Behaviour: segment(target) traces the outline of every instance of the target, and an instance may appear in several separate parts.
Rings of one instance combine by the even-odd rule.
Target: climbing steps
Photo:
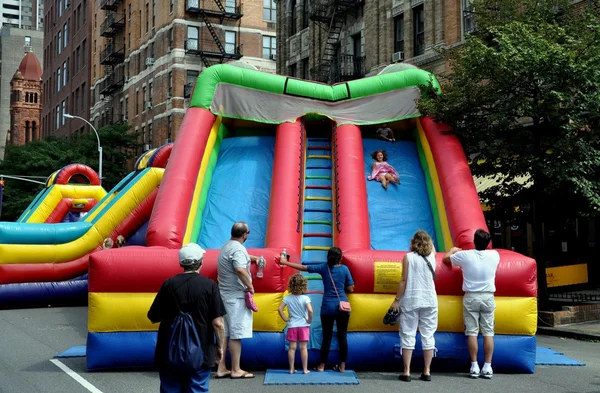
[[[333,244],[332,232],[333,228],[332,199],[332,172],[331,141],[327,138],[307,138],[307,152],[305,172],[303,231],[302,264],[325,263],[327,252]]]

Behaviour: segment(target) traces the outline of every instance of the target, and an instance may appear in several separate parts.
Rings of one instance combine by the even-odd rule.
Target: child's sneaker
[[[469,377],[475,379],[477,379],[480,375],[480,371],[479,367],[472,366],[470,370]]]
[[[492,379],[493,375],[493,371],[492,368],[484,368],[481,372],[480,376],[485,379]]]

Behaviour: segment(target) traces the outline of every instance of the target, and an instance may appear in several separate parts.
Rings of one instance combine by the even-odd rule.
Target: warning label
[[[402,264],[394,262],[374,262],[374,292],[379,293],[396,293],[401,277]]]

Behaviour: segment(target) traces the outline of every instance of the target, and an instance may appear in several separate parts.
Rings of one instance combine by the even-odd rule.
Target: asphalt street
[[[73,346],[85,344],[87,329],[87,308],[50,308],[0,311],[0,393],[31,393],[35,392],[54,393],[70,392],[75,393],[132,393],[159,392],[159,380],[156,372],[86,372],[84,358],[68,358],[59,360],[88,382],[87,389],[50,361],[57,354]],[[359,372],[360,385],[307,385],[263,386],[264,373],[257,373],[257,378],[243,381],[223,380],[212,380],[210,392],[238,392],[242,393],[271,392],[345,392],[378,393],[396,391],[420,391],[430,393],[460,392],[465,393],[545,392],[562,393],[600,393],[600,343],[545,336],[538,336],[538,344],[564,353],[568,356],[587,364],[583,367],[538,366],[534,375],[510,375],[496,374],[492,380],[470,380],[466,374],[436,373],[433,365],[433,382],[414,381],[407,384],[396,380],[398,373]],[[413,370],[413,377],[417,378],[420,370]]]

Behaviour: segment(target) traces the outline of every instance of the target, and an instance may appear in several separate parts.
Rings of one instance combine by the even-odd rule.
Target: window
[[[94,39],[93,44],[93,53],[95,54],[97,51],[97,41],[98,40]]]
[[[147,107],[147,90],[146,86],[143,86],[142,89],[142,112],[146,111]]]
[[[268,59],[274,59],[276,54],[276,37],[268,36],[263,36],[263,58]]]
[[[55,124],[57,130],[60,126],[60,107],[61,106],[57,105],[55,111],[55,119],[56,117]]]
[[[87,0],[83,0],[83,24],[84,26],[87,22]]]
[[[63,62],[63,86],[66,86],[68,77],[67,70],[67,61]]]
[[[60,66],[57,70],[57,92],[60,92],[62,83],[61,74],[61,69]]]
[[[134,101],[135,109],[135,115],[137,116],[139,113],[139,89],[136,89],[135,94],[135,103]]]
[[[57,54],[60,55],[62,51],[62,31],[59,31],[57,35]]]
[[[82,66],[85,66],[87,62],[87,58],[86,60],[87,54],[87,41],[85,38],[82,42]]]
[[[145,30],[147,34],[149,30],[149,3],[146,3],[145,8],[145,15],[146,19],[145,20]]]
[[[61,125],[64,125],[65,123],[65,116],[64,116],[66,112],[66,102],[64,99],[62,102],[62,111],[61,116],[62,118]]]
[[[297,16],[296,7],[297,3],[296,0],[292,0],[291,5],[291,18],[292,18],[291,22],[290,31],[290,35],[292,35],[296,34],[297,30]]]
[[[128,110],[129,100],[129,96],[126,96],[125,99],[125,111],[124,109],[125,118],[128,119]]]
[[[86,108],[86,98],[87,94],[86,87],[86,83],[83,83],[81,88],[82,92],[82,109]]]
[[[186,83],[184,87],[184,98],[190,98],[192,94],[195,84],[199,75],[199,71],[192,70],[188,70],[186,76]]]
[[[174,30],[172,27],[169,31],[169,47],[173,47],[174,34]]]
[[[151,149],[153,146],[153,127],[152,123],[149,123],[148,126],[148,142]]]
[[[128,38],[127,47],[130,48],[131,51],[131,33],[128,33]]]
[[[58,17],[61,17],[62,16],[63,6],[62,0],[58,0],[58,5],[57,9],[58,13]]]
[[[302,60],[303,68],[303,76],[302,76],[304,80],[308,80],[310,79],[309,72],[309,60],[310,59],[306,58]]]
[[[153,0],[152,5],[152,27],[155,27],[156,8],[156,0]]]
[[[142,130],[141,134],[142,138],[142,144],[145,144],[146,142],[146,127],[144,126],[142,126],[141,130]]]
[[[68,39],[68,23],[65,23],[63,27],[63,47],[65,48],[67,47]]]
[[[142,32],[142,22],[141,24],[142,18],[142,10],[140,10],[139,13],[139,34],[141,38]]]
[[[237,12],[236,7],[236,0],[225,0],[225,11],[229,13],[235,13]]]
[[[174,10],[174,0],[170,0],[170,13],[172,14]]]
[[[400,14],[394,18],[394,52],[404,52],[404,14]]]
[[[78,88],[76,88],[75,92],[74,109],[75,113],[79,113],[80,101],[80,89]]]
[[[94,64],[93,67],[93,77],[95,80],[96,76],[96,64]]]
[[[474,32],[476,29],[474,12],[472,8],[472,0],[462,0],[462,21],[463,37]]]
[[[168,97],[172,97],[172,89],[173,75],[171,70],[168,74]]]
[[[130,2],[128,5],[128,24],[132,23],[131,22],[132,14],[132,6]]]
[[[303,25],[303,29],[308,27],[309,25],[309,0],[304,0],[303,5],[303,19],[302,21]]]
[[[297,68],[296,64],[294,64],[290,66],[290,76],[295,77],[297,76]]]
[[[25,46],[31,46],[31,37],[29,36],[25,36]]]
[[[362,53],[362,35],[363,34],[359,33],[352,36],[353,52],[353,56],[357,57],[361,57]]]
[[[413,9],[414,35],[414,56],[417,56],[423,54],[425,50],[424,33],[424,8],[422,3],[421,5]]]
[[[276,4],[275,0],[263,0],[263,20],[268,21],[275,21],[276,19]]]
[[[232,31],[225,31],[225,52],[229,54],[233,54],[236,53],[236,33]]]
[[[68,9],[69,5],[69,0],[65,0],[64,3],[64,8],[65,10]]]
[[[152,104],[153,94],[153,83],[151,82],[149,82],[149,89],[148,87],[149,93],[149,103]]]
[[[81,59],[80,46],[77,46],[76,50],[75,63],[75,67],[74,74],[76,74],[81,67]]]
[[[82,12],[81,5],[82,4],[78,5],[77,9],[76,26],[76,30],[78,31],[81,27],[81,18]]]
[[[168,141],[171,142],[172,140],[172,116],[170,115],[168,115],[167,118],[168,125],[167,136]]]

